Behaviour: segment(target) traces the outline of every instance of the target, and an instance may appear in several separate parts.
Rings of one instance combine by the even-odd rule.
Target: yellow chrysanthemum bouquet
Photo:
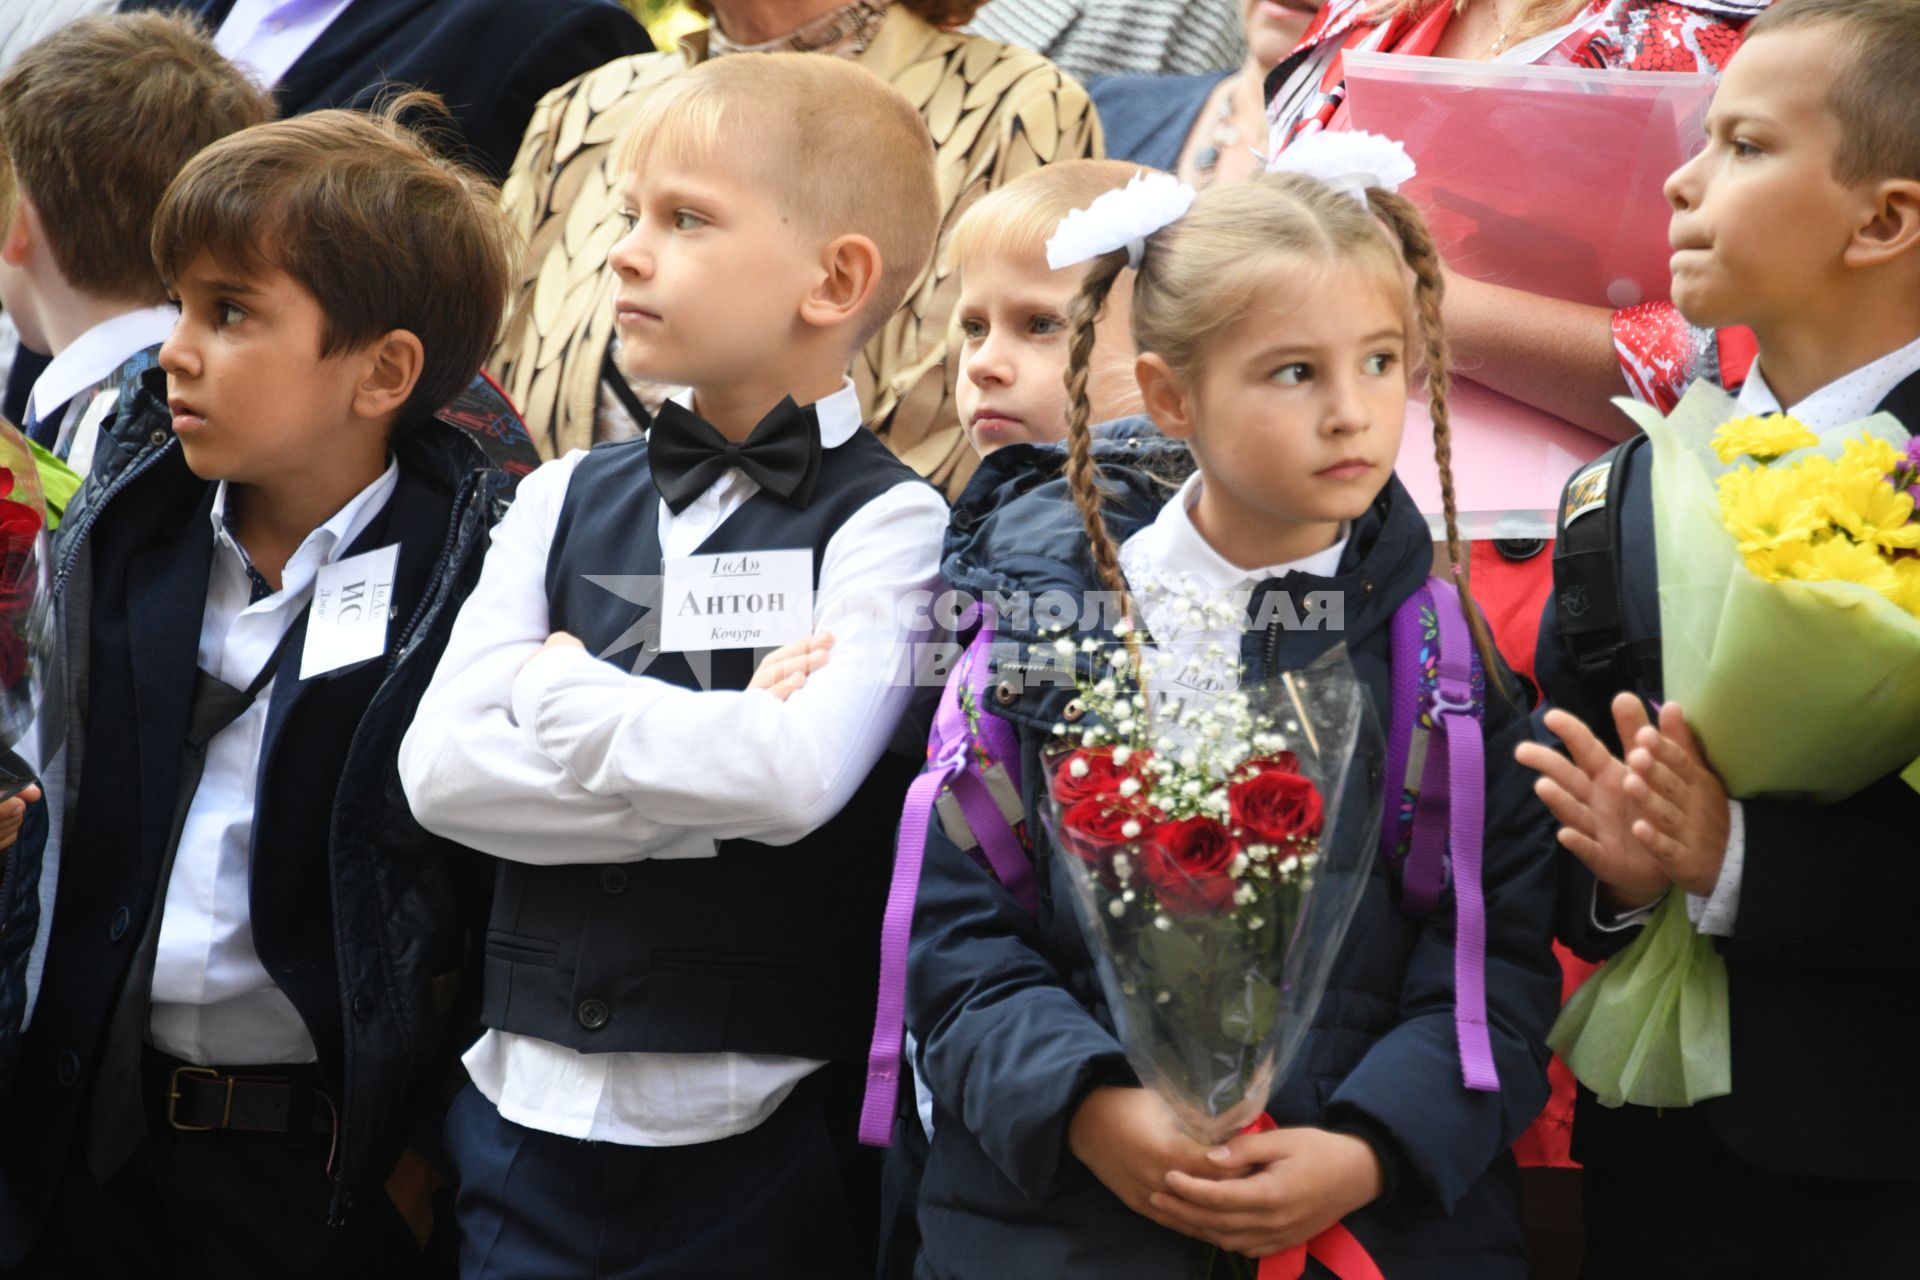
[[[1920,453],[1906,428],[1886,414],[1820,433],[1787,416],[1744,417],[1726,393],[1701,382],[1665,417],[1648,405],[1618,401],[1651,440],[1665,696],[1683,705],[1690,726],[1731,796],[1838,801],[1920,758],[1920,524],[1913,518],[1920,491]],[[1577,1076],[1607,1102],[1679,1107],[1731,1091],[1725,967],[1707,939],[1695,935],[1679,893],[1670,894],[1640,937],[1584,985],[1564,1010],[1551,1038]]]

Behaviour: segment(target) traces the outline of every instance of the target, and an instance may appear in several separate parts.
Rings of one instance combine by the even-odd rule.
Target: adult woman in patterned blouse
[[[941,192],[948,209],[945,228],[982,193],[1042,163],[1100,156],[1100,130],[1083,89],[1042,58],[1023,50],[949,30],[971,17],[980,0],[711,0],[712,28],[684,40],[678,51],[618,59],[554,91],[538,106],[502,195],[509,214],[528,240],[505,335],[489,365],[521,409],[537,444],[546,457],[631,433],[658,388],[630,387],[608,359],[615,274],[606,266],[607,250],[622,232],[621,201],[610,167],[612,146],[652,89],[693,63],[739,51],[795,50],[854,59],[898,88],[923,113],[935,143]],[[949,323],[959,281],[944,269],[942,250],[889,324],[868,344],[852,371],[870,424],[910,466],[954,494],[976,461],[960,430],[950,391],[957,348]]]

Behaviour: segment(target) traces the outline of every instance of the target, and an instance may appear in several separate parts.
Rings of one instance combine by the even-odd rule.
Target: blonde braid
[[[1131,624],[1134,612],[1115,544],[1102,513],[1097,469],[1092,458],[1091,409],[1087,388],[1097,320],[1116,281],[1128,264],[1127,251],[1119,250],[1095,259],[1069,309],[1068,364],[1064,379],[1069,401],[1067,483],[1083,522],[1098,581],[1119,600],[1123,618],[1129,622],[1124,638],[1141,691],[1145,693],[1145,676],[1137,627]]]
[[[1403,258],[1416,276],[1415,300],[1425,345],[1425,368],[1436,465],[1440,484],[1449,560],[1462,600],[1466,621],[1490,683],[1506,698],[1512,697],[1499,673],[1503,668],[1492,634],[1471,596],[1466,549],[1457,526],[1455,489],[1451,468],[1451,442],[1448,406],[1450,363],[1442,316],[1444,280],[1439,256],[1421,217],[1411,203],[1399,195],[1376,189],[1368,192],[1371,210],[1397,234]]]

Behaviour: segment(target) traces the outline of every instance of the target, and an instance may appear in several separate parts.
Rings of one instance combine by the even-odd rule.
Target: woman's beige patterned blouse
[[[913,469],[955,495],[973,469],[974,457],[961,432],[951,393],[960,342],[950,321],[959,285],[944,263],[947,235],[956,220],[981,194],[1041,164],[1102,154],[1098,122],[1082,88],[1035,54],[980,38],[940,31],[895,5],[858,61],[899,89],[924,114],[937,149],[937,173],[946,214],[934,263],[893,318],[858,357],[853,374],[870,424]],[[612,147],[652,88],[708,54],[703,32],[673,51],[616,60],[549,93],[538,105],[503,192],[504,206],[529,245],[511,300],[510,319],[490,366],[521,411],[544,457],[593,444],[606,360],[616,279],[606,255],[624,231]]]

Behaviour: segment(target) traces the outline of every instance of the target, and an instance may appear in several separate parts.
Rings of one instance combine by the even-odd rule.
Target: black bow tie
[[[787,396],[764,417],[742,443],[733,443],[700,416],[672,401],[665,403],[654,419],[648,438],[650,471],[657,489],[675,515],[735,467],[761,487],[802,509],[810,502],[819,473],[821,448],[817,414],[812,406],[802,408]]]

